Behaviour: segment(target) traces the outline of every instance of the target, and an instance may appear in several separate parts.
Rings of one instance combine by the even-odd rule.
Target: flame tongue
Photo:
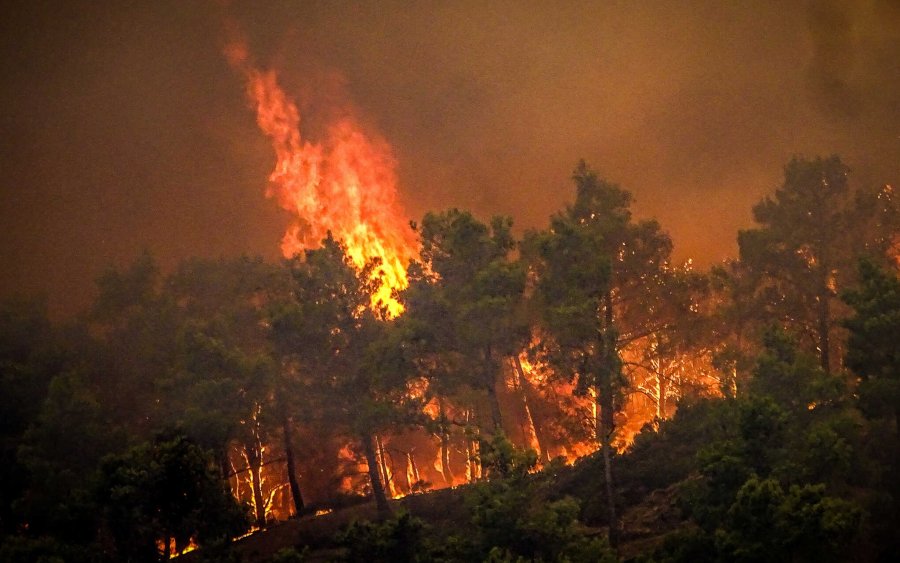
[[[406,286],[406,267],[415,253],[415,242],[396,200],[397,187],[394,158],[387,142],[368,137],[351,117],[345,117],[330,125],[323,143],[313,143],[303,140],[300,134],[300,114],[295,104],[278,85],[274,71],[260,71],[249,64],[245,44],[235,41],[224,49],[229,62],[244,75],[248,83],[247,92],[255,106],[258,126],[271,140],[276,156],[276,165],[269,177],[268,197],[274,197],[282,207],[295,215],[296,219],[283,236],[281,247],[284,256],[290,257],[306,249],[317,247],[329,232],[346,244],[350,257],[359,268],[374,258],[380,261],[381,290],[373,297],[373,304],[384,303],[393,317],[402,312],[402,306],[390,296],[392,291]]]

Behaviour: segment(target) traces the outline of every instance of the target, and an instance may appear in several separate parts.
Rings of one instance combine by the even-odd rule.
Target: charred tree
[[[266,527],[266,507],[262,492],[262,445],[258,440],[254,440],[244,446],[244,456],[248,466],[253,501],[255,525],[260,528]]]
[[[512,356],[518,386],[521,392],[522,400],[526,419],[525,422],[527,428],[525,433],[529,439],[533,439],[539,459],[544,458],[549,462],[549,456],[543,446],[544,441],[540,434],[538,426],[535,421],[533,415],[529,402],[529,394],[531,393],[530,384],[526,376],[520,359],[518,353]]]
[[[375,441],[372,435],[367,434],[362,437],[362,443],[364,455],[366,459],[370,483],[375,501],[379,518],[384,519],[390,516],[391,511],[381,478],[378,457],[376,451]]]
[[[438,397],[439,419],[439,428],[438,426],[440,445],[441,473],[447,485],[453,485],[453,476],[450,464],[450,445],[449,424],[447,418],[443,397]]]
[[[296,467],[293,444],[293,434],[290,420],[284,417],[282,425],[285,455],[287,467],[287,475],[296,517],[300,517],[304,508],[304,503],[299,484],[297,480]]]
[[[502,432],[503,428],[502,423],[502,415],[500,405],[497,394],[497,388],[496,375],[490,360],[490,350],[485,352],[487,357],[485,361],[485,370],[483,376],[490,410],[492,430],[492,433]]]

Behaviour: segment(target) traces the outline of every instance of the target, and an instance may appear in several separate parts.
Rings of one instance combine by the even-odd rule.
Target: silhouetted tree
[[[612,472],[612,441],[615,433],[614,414],[621,405],[621,393],[625,383],[617,344],[619,335],[615,320],[614,300],[615,278],[613,263],[620,259],[623,241],[630,227],[629,194],[618,187],[598,179],[582,160],[573,176],[577,191],[575,204],[553,217],[548,231],[531,235],[527,243],[534,256],[537,276],[537,301],[542,321],[542,349],[547,362],[562,375],[576,381],[580,393],[592,392],[598,407],[596,422],[596,437],[601,447],[604,464],[611,545],[617,545],[618,531]]]
[[[407,307],[405,326],[411,331],[410,338],[436,363],[444,366],[423,370],[439,392],[448,392],[458,385],[466,385],[487,393],[492,433],[502,429],[502,415],[497,395],[502,366],[507,359],[519,353],[527,340],[528,328],[521,313],[525,276],[523,267],[509,258],[516,245],[511,233],[511,218],[493,217],[489,225],[480,222],[467,212],[453,209],[439,214],[427,213],[418,229],[422,248],[422,261],[410,268],[410,288],[403,294]]]
[[[246,507],[238,505],[220,478],[212,455],[181,436],[170,439],[162,439],[134,447],[122,454],[104,460],[98,489],[107,525],[115,542],[119,559],[131,561],[155,561],[169,558],[171,552],[182,553],[191,540],[201,546],[231,538],[244,532],[247,527]]]
[[[279,401],[279,372],[273,358],[267,319],[269,305],[287,291],[288,276],[286,270],[264,263],[261,259],[243,258],[213,261],[193,260],[184,262],[167,280],[165,291],[169,299],[177,305],[180,323],[176,339],[178,352],[165,377],[159,377],[159,387],[167,393],[162,407],[169,425],[179,427],[200,443],[216,452],[224,479],[232,475],[229,453],[234,441],[238,442],[244,467],[238,473],[248,475],[257,526],[265,526],[268,498],[263,489],[264,450],[274,451],[280,430],[284,435],[282,405]],[[303,507],[297,484],[293,500]],[[287,478],[296,486],[296,478],[290,470]]]
[[[375,435],[405,417],[398,414],[409,399],[405,383],[409,375],[403,350],[383,312],[371,310],[371,297],[380,282],[369,274],[378,264],[371,264],[362,270],[355,267],[342,244],[329,236],[319,249],[305,251],[305,256],[294,258],[289,264],[292,276],[291,299],[282,302],[273,316],[273,328],[279,352],[284,359],[298,389],[308,396],[303,405],[314,411],[319,424],[336,426],[357,441],[366,459],[372,490],[380,513],[384,516],[389,512],[384,483],[379,474]]]
[[[767,310],[772,319],[788,327],[812,345],[808,347],[817,353],[822,367],[827,371],[834,369],[841,358],[833,352],[840,349],[835,331],[844,312],[837,298],[839,290],[850,286],[855,273],[854,264],[858,254],[865,253],[882,260],[895,249],[898,215],[892,192],[887,186],[879,190],[853,190],[849,182],[849,168],[836,156],[811,160],[796,158],[786,165],[784,183],[772,197],[767,197],[753,207],[753,216],[760,227],[739,232],[740,259],[754,278],[756,305]]]

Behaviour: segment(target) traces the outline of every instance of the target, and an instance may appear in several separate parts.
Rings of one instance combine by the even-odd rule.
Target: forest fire
[[[452,487],[485,479],[490,471],[481,465],[482,450],[498,429],[515,445],[535,451],[537,469],[554,460],[569,464],[599,449],[600,409],[597,389],[560,376],[553,367],[531,357],[523,349],[542,347],[537,335],[528,346],[523,342],[499,359],[490,402],[479,391],[480,383],[452,395],[430,389],[427,376],[415,381],[406,395],[425,401],[422,412],[438,430],[415,429],[372,433],[373,456],[365,463],[357,446],[343,436],[332,436],[320,446],[333,454],[301,464],[305,490],[309,490],[315,474],[341,476],[313,487],[313,502],[329,501],[328,491],[349,497],[372,494],[371,472],[375,473],[387,497],[394,499],[432,488]],[[382,288],[371,297],[374,307],[386,307],[389,318],[404,312],[395,295],[407,287],[406,269],[412,258],[420,259],[417,244],[398,205],[394,158],[387,142],[367,135],[346,107],[327,127],[319,143],[302,137],[300,109],[280,85],[275,70],[262,70],[252,63],[246,42],[234,30],[224,52],[231,66],[241,74],[260,129],[270,140],[276,157],[267,194],[295,218],[282,238],[281,251],[288,258],[318,247],[329,234],[346,245],[347,254],[360,270],[375,261],[373,276],[380,277]],[[622,398],[614,419],[616,434],[613,446],[622,453],[647,421],[665,419],[686,382],[699,373],[687,355],[664,359],[652,330],[650,335],[631,340],[620,349],[633,389]],[[285,519],[301,510],[288,493],[285,454],[277,443],[260,445],[254,460],[239,448],[232,453],[233,493],[251,505],[260,527],[267,521]],[[469,216],[451,213],[434,217],[422,234],[424,247],[429,228],[478,227]],[[493,225],[492,240],[470,241],[466,245],[483,244],[504,256],[502,224]],[[645,279],[629,290],[634,295],[650,296],[655,286]],[[617,263],[626,264],[633,252],[623,240],[617,248]],[[653,243],[662,257],[667,252],[664,237]],[[617,305],[616,315],[624,315],[628,305]],[[584,227],[599,215],[591,214],[582,223]],[[428,243],[444,244],[440,235]],[[493,424],[486,418],[493,408]],[[469,250],[458,249],[464,257]]]
[[[0,562],[405,561],[895,561],[900,553],[900,219],[897,117],[900,104],[900,2],[574,2],[339,2],[219,0],[190,2],[22,2],[4,11],[2,104],[3,222],[0,324]]]
[[[362,268],[373,261],[378,262],[374,274],[382,280],[382,286],[373,299],[373,306],[382,303],[394,317],[403,310],[391,293],[406,286],[406,267],[416,251],[413,233],[398,205],[395,165],[390,146],[384,141],[367,135],[350,114],[329,125],[325,139],[317,144],[301,137],[301,117],[297,106],[280,87],[274,70],[261,71],[250,63],[246,44],[237,39],[226,45],[225,52],[230,64],[242,74],[247,83],[247,95],[256,108],[258,126],[271,140],[276,157],[275,167],[269,177],[270,185],[266,195],[276,199],[281,207],[295,215],[295,220],[282,239],[281,250],[285,257],[293,257],[304,250],[317,247],[329,232],[347,246],[347,252],[357,266]]]

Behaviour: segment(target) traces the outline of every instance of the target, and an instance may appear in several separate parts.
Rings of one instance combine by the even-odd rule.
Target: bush
[[[392,518],[379,523],[365,521],[352,523],[346,530],[338,535],[336,539],[338,543],[347,548],[346,561],[354,563],[379,562],[389,563],[431,561],[429,551],[424,541],[425,524],[419,519],[411,516],[406,511],[401,511]]]

